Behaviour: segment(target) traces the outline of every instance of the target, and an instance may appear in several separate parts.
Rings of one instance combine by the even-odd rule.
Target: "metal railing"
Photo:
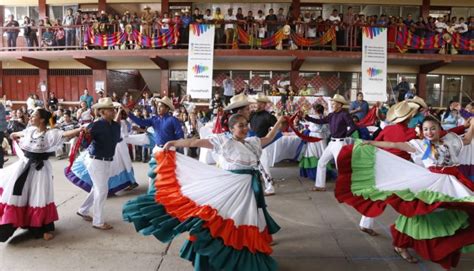
[[[170,49],[179,48],[184,49],[188,47],[187,39],[189,30],[181,25],[172,22],[164,24],[136,24],[100,23],[91,23],[91,24],[63,26],[0,27],[0,51],[34,51],[57,50],[102,50],[106,49],[113,50],[157,49],[164,48]],[[361,51],[362,35],[362,27],[369,25],[359,23],[349,24],[340,23],[334,24],[326,21],[320,22],[299,22],[289,25],[291,32],[308,41],[309,46],[294,46],[292,39],[285,35],[280,48],[273,46],[264,46],[256,41],[249,45],[242,42],[236,32],[238,28],[242,29],[248,36],[255,40],[271,39],[271,35],[284,27],[287,23],[248,21],[207,21],[216,25],[216,32],[215,49],[222,49],[287,49],[310,50],[355,51]],[[399,52],[395,47],[395,42],[399,31],[406,31],[406,27],[402,22],[388,25],[388,52]],[[157,39],[162,35],[172,35],[171,42],[161,46],[144,46],[138,42],[142,33],[148,33],[149,40]],[[336,30],[334,39],[324,44],[311,45],[311,42],[322,37],[333,28]],[[122,43],[110,45],[106,42],[100,43],[97,39],[103,40],[108,39],[121,39]],[[424,51],[428,53],[434,53],[439,50],[414,49],[406,51],[410,53]],[[231,24],[234,31],[226,31],[225,26]],[[433,30],[429,32],[425,30],[426,34],[433,35],[437,33]],[[168,30],[163,29],[167,24]],[[265,36],[261,35],[264,30]],[[174,30],[172,34],[168,32]]]

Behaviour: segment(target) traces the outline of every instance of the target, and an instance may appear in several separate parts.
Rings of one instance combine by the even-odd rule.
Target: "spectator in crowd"
[[[180,33],[181,43],[187,44],[189,41],[189,26],[193,19],[190,15],[189,13],[190,13],[188,9],[186,9],[184,10],[184,14],[181,18],[181,22]]]
[[[5,100],[3,99],[4,100],[0,100],[0,168],[3,168],[4,162],[4,156],[3,141],[6,134],[5,134],[7,130],[7,125],[6,114],[5,105],[4,107]]]
[[[217,44],[221,44],[223,41],[224,34],[224,30],[222,26],[222,24],[224,20],[224,16],[221,12],[221,8],[217,7],[213,17],[213,20],[216,25],[215,26],[215,43]]]
[[[86,103],[87,107],[87,108],[91,108],[92,105],[94,101],[93,97],[90,94],[89,96],[89,92],[87,88],[85,88],[83,92],[83,95],[80,96],[80,102],[84,101]]]
[[[61,26],[61,22],[58,20],[57,19],[53,25],[54,27],[54,39],[53,46],[65,46],[65,32],[63,28]]]
[[[27,111],[30,115],[33,112],[36,106],[35,97],[34,99],[34,94],[30,93],[29,96],[26,101],[27,109]]]
[[[225,22],[226,20],[225,28],[226,44],[227,48],[232,48],[232,44],[234,33],[234,23],[237,19],[235,15],[233,13],[233,9],[229,7],[228,12],[224,17]]]
[[[279,27],[283,26],[286,22],[286,16],[284,14],[284,10],[283,8],[279,8],[278,13],[276,16],[277,18],[278,27]]]
[[[362,120],[367,114],[369,110],[369,107],[368,102],[363,99],[363,93],[358,91],[356,100],[351,102],[349,109],[349,113],[352,115],[356,116],[358,120]]]
[[[264,14],[262,10],[258,10],[257,15],[255,18],[256,28],[257,38],[262,38],[262,39],[266,37],[266,29],[265,18]]]
[[[52,107],[54,111],[55,109],[56,111],[58,103],[58,99],[55,97],[55,93],[53,92],[51,92],[50,95],[48,102],[48,107]]]
[[[206,9],[205,13],[203,17],[203,19],[206,23],[210,23],[214,20],[214,16],[212,14],[210,9]]]
[[[81,101],[80,104],[80,108],[76,113],[76,118],[82,126],[82,124],[87,124],[92,122],[94,118],[92,111],[92,109],[88,107],[86,101]]]
[[[446,30],[448,29],[448,25],[444,22],[444,18],[443,17],[439,17],[437,21],[435,23],[435,28],[438,33],[442,33]]]
[[[224,96],[224,100],[226,105],[229,104],[230,100],[234,95],[235,93],[234,86],[234,82],[231,78],[229,72],[228,74],[227,72],[226,77],[223,82]]]
[[[409,84],[406,80],[406,77],[402,76],[401,78],[401,82],[392,90],[397,94],[398,100],[396,101],[400,102],[404,100],[405,100],[405,96],[410,89],[410,85]]]
[[[145,91],[142,96],[142,97],[139,101],[138,105],[142,107],[144,109],[149,113],[153,112],[152,111],[151,106],[152,108],[152,100],[148,91]]]
[[[338,13],[338,10],[334,8],[331,14],[328,19],[331,24],[335,26],[336,34],[336,36],[341,35],[337,33],[340,31],[339,27],[340,22],[341,24],[341,19]],[[335,51],[336,51],[337,45],[337,39],[333,39],[332,42],[332,50]]]
[[[204,17],[203,16],[200,12],[199,8],[196,7],[194,10],[194,12],[192,16],[192,22],[198,23],[202,23],[204,21]]]
[[[413,25],[414,23],[415,25],[415,23],[412,17],[412,14],[408,14],[406,19],[402,22],[408,27],[409,27]]]
[[[224,107],[224,101],[223,101],[219,91],[216,91],[210,105],[210,108],[213,115],[216,116],[218,112],[218,108],[220,107]]]
[[[243,13],[242,8],[239,7],[237,10],[237,14],[235,15],[238,22],[239,21],[243,21],[245,19]]]
[[[128,105],[132,100],[131,96],[129,95],[128,91],[125,91],[124,95],[123,95],[121,100],[120,103],[124,105]]]
[[[38,32],[38,31],[35,20],[31,19],[30,20],[30,29],[31,29],[30,33],[29,37],[30,36],[31,47],[39,47],[39,43],[37,34]]]
[[[19,23],[15,20],[14,19],[14,15],[10,14],[8,17],[8,20],[4,26],[5,28],[6,26],[7,40],[7,46],[10,47],[9,51],[14,51],[14,49],[18,45],[16,44],[18,35],[20,30],[19,29]]]
[[[69,7],[66,11],[66,15],[63,19],[62,25],[66,27],[65,30],[65,43],[66,47],[75,46],[76,36],[76,29],[75,29],[69,26],[73,26],[75,23],[75,19],[73,15],[73,10]]]
[[[31,48],[32,46],[33,48],[31,36],[32,28],[31,21],[29,17],[27,16],[24,17],[23,26],[23,33],[27,46]],[[29,49],[30,51],[34,49]]]
[[[269,9],[269,13],[265,18],[265,19],[267,26],[267,37],[270,37],[274,35],[276,31],[278,26],[277,25],[278,18],[277,17],[274,13],[273,7]]]

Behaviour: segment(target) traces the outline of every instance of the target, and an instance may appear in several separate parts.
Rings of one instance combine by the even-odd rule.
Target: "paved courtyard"
[[[312,181],[298,178],[298,171],[296,163],[280,163],[271,171],[277,180],[277,195],[267,198],[270,212],[282,229],[276,236],[273,255],[279,264],[280,270],[311,270],[326,271],[348,270],[353,271],[372,270],[435,271],[443,269],[433,263],[422,261],[415,265],[404,262],[392,251],[389,226],[397,216],[390,208],[377,221],[376,229],[381,236],[371,237],[358,230],[359,215],[351,208],[336,202],[333,192],[334,182],[329,182],[327,192],[309,192]],[[186,236],[181,236],[169,244],[163,244],[152,237],[145,237],[136,233],[132,225],[121,220],[121,210],[124,202],[146,191],[147,181],[146,173],[148,168],[145,163],[134,163],[135,173],[141,186],[135,190],[116,197],[109,198],[106,207],[106,221],[115,226],[113,230],[105,232],[93,229],[90,224],[82,220],[74,213],[87,194],[69,183],[62,174],[67,160],[52,160],[55,173],[55,195],[60,217],[56,225],[56,238],[49,242],[33,239],[22,231],[18,231],[13,239],[6,243],[0,243],[0,270],[139,270],[170,271],[193,270],[190,263],[179,258],[179,252],[182,242]],[[455,270],[474,271],[474,254],[464,255],[459,266]]]

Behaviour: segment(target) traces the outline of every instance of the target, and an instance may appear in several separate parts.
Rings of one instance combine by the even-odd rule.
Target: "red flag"
[[[378,107],[374,105],[369,111],[365,117],[357,123],[357,126],[362,127],[373,126],[375,123],[377,119],[377,113]]]

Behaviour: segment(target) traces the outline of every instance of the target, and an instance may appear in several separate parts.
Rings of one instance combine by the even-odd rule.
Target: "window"
[[[39,18],[39,11],[37,6],[32,6],[34,7],[28,7],[29,14],[29,18],[33,20],[35,20],[35,22],[38,22]]]
[[[6,6],[4,10],[5,14],[5,20],[7,19],[9,15],[13,15],[15,20],[17,20],[20,24],[20,26],[23,22],[24,17],[27,16],[31,19],[33,19],[37,22],[39,17],[38,12],[38,7],[36,6]]]
[[[402,18],[405,19],[406,19],[409,14],[411,14],[414,21],[420,14],[420,8],[417,6],[402,6]]]
[[[63,16],[63,6],[50,6],[52,5],[48,6],[49,10],[49,18],[52,20],[62,20]]]
[[[472,101],[473,96],[472,98],[471,94],[474,93],[473,88],[474,85],[473,84],[474,76],[461,76],[462,80],[461,94],[462,96],[462,105],[464,106]]]
[[[341,13],[341,5],[325,4],[324,3],[323,8],[322,15],[324,20],[328,19],[334,9],[337,9],[338,13]]]
[[[443,97],[442,101],[443,101],[442,107],[448,106],[450,101],[459,101],[460,99],[461,77],[462,76],[444,76],[444,82]]]
[[[364,15],[369,16],[377,15],[378,17],[380,14],[380,6],[372,5],[365,5],[363,6],[361,11]]]
[[[428,105],[429,104],[436,106],[440,105],[441,91],[442,75],[428,74],[427,77],[426,101]]]
[[[382,14],[384,14],[388,16],[392,16],[396,17],[400,16],[400,7],[398,6],[382,6]]]
[[[456,17],[459,19],[460,17],[464,17],[465,21],[469,16],[469,8],[457,7],[452,7],[451,10],[451,17],[455,16]]]

